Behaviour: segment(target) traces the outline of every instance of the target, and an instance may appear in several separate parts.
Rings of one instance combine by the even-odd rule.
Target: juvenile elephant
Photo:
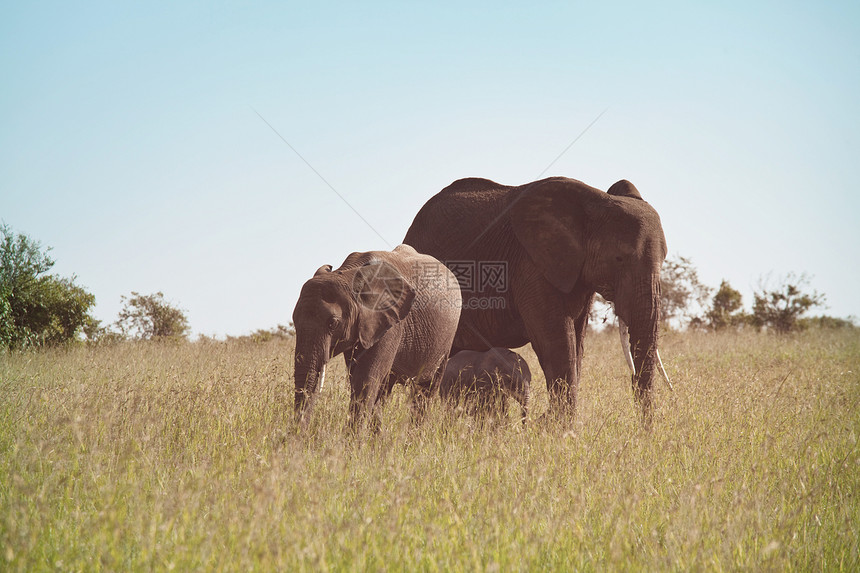
[[[493,407],[500,402],[503,414],[507,413],[506,397],[510,396],[520,404],[522,412],[522,421],[524,425],[528,414],[531,374],[528,365],[519,354],[506,348],[493,348],[485,352],[462,350],[449,358],[440,387],[442,398],[455,402],[461,400],[474,402],[479,415],[488,415]]]
[[[316,394],[323,386],[326,364],[331,357],[344,354],[351,391],[349,413],[350,424],[355,427],[365,415],[370,415],[378,429],[377,405],[388,396],[394,384],[415,378],[417,408],[441,377],[457,327],[461,306],[461,294],[456,278],[445,266],[431,256],[419,254],[409,245],[400,245],[392,251],[359,252],[350,254],[339,268],[334,270],[328,265],[323,266],[304,285],[293,314],[296,336],[295,373],[295,410],[301,422],[306,424],[306,416]]]
[[[458,180],[427,201],[414,219],[403,242],[446,263],[459,274],[463,287],[463,308],[453,350],[487,350],[494,346],[515,348],[531,342],[545,375],[553,409],[574,410],[589,312],[595,292],[614,303],[617,316],[628,326],[633,368],[632,384],[646,423],[651,419],[651,388],[658,359],[658,329],[660,318],[660,269],[668,251],[659,215],[628,180],[617,181],[606,193],[574,179],[554,177],[515,187],[476,178]]]

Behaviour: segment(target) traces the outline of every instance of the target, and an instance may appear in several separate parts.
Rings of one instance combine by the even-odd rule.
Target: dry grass
[[[411,425],[403,392],[398,392],[384,412],[384,432],[370,438],[345,432],[347,390],[341,361],[332,369],[307,435],[297,436],[292,415],[292,347],[287,343],[136,344],[0,356],[0,569],[13,570],[532,570],[611,569],[634,570],[858,570],[860,434],[860,336],[855,332],[811,332],[796,336],[671,334],[664,338],[662,353],[677,391],[658,385],[658,413],[650,435],[640,429],[615,335],[591,336],[575,421],[549,421],[522,429],[512,416],[509,426],[485,427],[434,406],[423,425]],[[546,409],[546,391],[534,353],[524,350],[535,378],[534,418]]]

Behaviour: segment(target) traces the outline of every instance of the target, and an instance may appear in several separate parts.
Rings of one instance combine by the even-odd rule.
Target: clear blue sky
[[[828,315],[860,315],[860,4],[856,2],[743,2],[708,3],[436,3],[420,6],[403,3],[141,3],[3,3],[0,18],[0,221],[53,247],[56,273],[71,275],[97,296],[97,317],[113,322],[123,294],[161,292],[187,311],[195,333],[236,335],[289,322],[301,284],[323,263],[338,265],[349,253],[398,245],[420,205],[451,181],[472,175],[512,184],[530,182],[603,111],[607,111],[549,171],[604,188],[622,177],[631,180],[660,213],[671,252],[691,257],[705,282],[716,287],[724,277],[743,293],[748,304],[762,274],[793,271],[813,274],[812,286],[828,296]],[[373,231],[257,116],[258,112],[371,224]]]

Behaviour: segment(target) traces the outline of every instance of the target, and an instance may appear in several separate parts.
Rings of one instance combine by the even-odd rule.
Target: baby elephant
[[[435,258],[420,254],[408,245],[400,245],[392,251],[359,252],[350,254],[339,268],[334,270],[328,265],[323,266],[304,285],[293,314],[296,333],[295,368],[295,409],[302,423],[316,393],[323,387],[326,362],[341,353],[345,357],[351,390],[350,407],[350,424],[354,427],[365,417],[372,414],[372,421],[378,430],[377,406],[390,392],[394,383],[415,380],[414,404],[420,411],[432,387],[441,380],[444,364],[450,351],[459,320],[461,301],[460,289],[455,275]]]
[[[500,402],[503,414],[507,414],[506,395],[513,398],[521,405],[523,425],[528,413],[531,374],[528,365],[520,355],[506,348],[493,348],[485,352],[463,350],[449,358],[440,387],[442,398],[453,402],[462,399],[468,402],[473,402],[479,415],[488,415],[496,404]]]

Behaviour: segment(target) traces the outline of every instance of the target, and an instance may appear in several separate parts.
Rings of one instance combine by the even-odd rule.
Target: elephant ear
[[[388,330],[407,316],[411,309],[416,295],[415,289],[398,270],[391,265],[381,261],[374,261],[357,269],[352,286],[358,308],[358,336],[360,344],[365,348],[373,346]]]
[[[620,180],[610,187],[607,192],[610,195],[628,197],[639,199],[642,199],[641,195],[636,187],[630,182],[626,180]]]
[[[580,278],[586,255],[585,227],[586,223],[584,210],[579,203],[576,191],[564,182],[549,180],[526,186],[516,198],[511,209],[510,218],[515,235],[530,257],[552,285],[568,294]]]

